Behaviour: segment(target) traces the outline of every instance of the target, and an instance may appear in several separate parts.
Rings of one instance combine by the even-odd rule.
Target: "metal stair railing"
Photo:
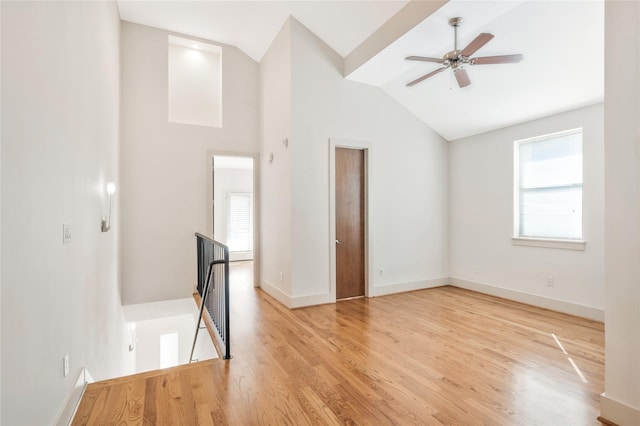
[[[218,341],[219,348],[223,349],[223,359],[231,359],[230,348],[229,294],[229,250],[227,246],[196,232],[197,245],[198,277],[197,290],[201,297],[200,312],[194,338],[189,362],[193,361],[193,355],[205,306],[216,330],[215,336]]]

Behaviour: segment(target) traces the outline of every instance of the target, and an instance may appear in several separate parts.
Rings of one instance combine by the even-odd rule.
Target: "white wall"
[[[454,284],[555,309],[602,320],[604,292],[604,207],[602,201],[604,194],[604,163],[603,104],[597,105],[450,142],[450,201],[449,256],[450,274]],[[549,248],[514,246],[511,240],[513,233],[513,141],[579,127],[583,127],[583,225],[586,247],[584,251]],[[554,277],[554,287],[546,286],[546,277]],[[475,265],[479,265],[479,274],[474,271]]]
[[[212,234],[210,214],[211,188],[211,151],[255,154],[259,152],[259,139],[258,64],[237,49],[222,45],[223,128],[168,123],[167,83],[168,32],[123,21],[121,34],[122,64],[122,141],[121,164],[123,303],[128,304],[188,297],[193,291],[196,280],[195,232]]]
[[[260,63],[261,118],[260,203],[260,286],[283,303],[287,304],[291,293],[290,271],[291,267],[291,237],[290,220],[291,216],[290,179],[290,158],[288,149],[283,145],[283,140],[290,137],[291,115],[291,80],[290,25],[288,20],[280,31]],[[270,154],[273,154],[273,161],[269,162]]]
[[[640,114],[640,3],[634,2],[606,1],[605,6],[605,132],[605,274],[606,290],[605,307],[606,311],[605,334],[605,395],[601,401],[601,412],[605,418],[623,426],[640,424],[640,370],[639,366],[640,336]],[[620,66],[619,61],[624,56],[624,66]]]
[[[118,180],[119,115],[119,17],[115,2],[2,2],[2,266],[2,425],[51,424],[57,421],[66,399],[85,366],[97,380],[119,375],[126,359],[125,326],[120,302],[118,244],[120,198],[115,194],[111,232],[100,233],[100,222],[106,207],[105,183]],[[62,223],[72,223],[73,241],[69,244],[62,244]],[[70,359],[70,374],[63,378],[62,359],[67,353]]]
[[[161,368],[161,356],[160,336],[164,334],[177,333],[178,337],[177,347],[179,364],[188,364],[194,336],[194,330],[198,321],[199,311],[192,297],[187,298],[131,305],[127,305],[123,307],[125,318],[129,327],[135,323],[135,329],[132,333],[135,347],[131,353],[134,359],[131,374],[154,370]],[[201,329],[194,350],[194,359],[200,360],[217,358],[216,350],[207,332]]]
[[[193,335],[196,324],[191,314],[184,314],[182,315],[170,316],[152,320],[136,322],[136,373],[155,370],[162,368],[161,363],[161,349],[160,344],[162,335],[171,334],[176,334],[178,342],[175,348],[178,353],[177,363],[170,366],[188,364],[193,340]],[[193,303],[191,299],[189,303]]]
[[[370,243],[372,269],[385,268],[384,276],[371,276],[374,295],[407,289],[407,284],[418,288],[430,285],[432,281],[447,277],[447,217],[447,145],[445,141],[379,89],[345,80],[341,74],[343,59],[294,19],[289,19],[283,31],[290,35],[291,87],[291,130],[288,149],[282,147],[276,137],[266,139],[275,145],[274,167],[282,156],[290,169],[291,205],[283,204],[277,208],[290,210],[289,234],[291,239],[291,285],[285,303],[295,306],[331,301],[330,276],[329,187],[329,138],[363,141],[371,145],[370,160],[372,175],[370,191],[371,207],[369,214],[372,239]],[[264,237],[263,255],[270,251],[269,238]],[[278,270],[262,279],[276,279]],[[262,208],[263,217],[267,214],[264,202]],[[263,230],[270,225],[265,220]]]

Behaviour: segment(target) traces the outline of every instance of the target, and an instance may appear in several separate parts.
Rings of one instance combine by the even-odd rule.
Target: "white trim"
[[[528,138],[516,140],[514,142],[519,145],[522,144],[537,142],[561,137],[566,136],[577,134],[583,134],[583,127],[578,127],[572,129],[560,131]]]
[[[411,291],[420,290],[444,286],[448,285],[450,279],[446,278],[438,278],[434,279],[424,280],[414,282],[390,284],[381,286],[372,286],[367,297],[374,297],[387,295]],[[323,304],[335,303],[335,296],[329,293],[301,296],[296,296],[291,298],[291,308],[298,308]]]
[[[278,288],[272,285],[264,280],[260,280],[260,288],[272,297],[287,307],[292,309],[292,300],[290,296]]]
[[[520,196],[521,192],[520,183],[520,147],[523,145],[553,139],[561,137],[579,134],[583,137],[583,127],[571,129],[514,141],[513,150],[513,180],[514,184],[513,191],[513,230],[514,240],[516,238],[528,241],[534,240],[541,241],[554,241],[557,240],[553,238],[537,237],[528,237],[520,235]],[[582,248],[576,248],[568,246],[564,247],[557,245],[543,245],[542,243],[520,244],[514,242],[515,245],[524,245],[536,247],[560,248],[578,250],[584,250],[584,241]],[[584,147],[583,138],[581,138],[581,160],[584,165]],[[583,208],[582,227],[581,236],[584,237],[584,198],[582,202]],[[580,186],[583,196],[584,169]],[[570,240],[556,239],[560,241],[572,241]]]
[[[372,193],[371,188],[373,171],[372,173],[373,144],[367,142],[329,138],[329,223],[329,263],[330,273],[329,294],[332,300],[323,303],[331,303],[336,301],[336,250],[335,243],[336,239],[335,196],[335,154],[336,148],[342,148],[359,149],[364,150],[365,162],[365,192],[364,196],[365,202],[365,297],[370,297],[372,294],[372,287],[373,281],[369,278],[374,276],[371,267],[372,250],[370,245],[372,224]]]
[[[390,284],[381,286],[372,286],[366,297],[377,297],[411,291],[429,289],[448,285],[539,307],[597,321],[604,322],[604,309],[592,307],[523,292],[471,281],[450,277],[444,277],[411,282]],[[290,309],[324,304],[335,303],[335,292],[291,297],[278,288],[262,280],[261,287],[265,292]]]
[[[253,159],[253,251],[253,284],[255,288],[259,287],[260,279],[259,281],[260,263],[261,260],[260,255],[260,154],[256,153],[236,151],[212,150],[207,150],[207,177],[208,175],[206,192],[208,193],[207,200],[207,235],[214,236],[213,221],[213,186],[212,177],[214,164],[213,163],[213,156],[249,157]]]
[[[388,284],[380,286],[373,286],[370,297],[374,297],[387,295],[411,291],[420,290],[444,286],[449,284],[449,278],[434,278],[436,279],[431,279],[412,282],[404,283]]]
[[[328,293],[321,294],[301,296],[296,296],[291,298],[291,304],[290,308],[292,309],[325,304],[336,303],[335,296]]]
[[[601,396],[600,406],[601,410],[601,417],[609,421],[622,426],[625,425],[640,425],[640,409],[632,407],[614,399],[607,397],[604,392]]]
[[[572,250],[585,251],[586,242],[582,240],[549,239],[539,238],[520,237],[514,236],[512,239],[512,245],[535,247],[551,248]]]
[[[85,391],[88,384],[94,382],[94,380],[86,368],[82,368],[74,386],[70,391],[66,399],[60,414],[56,423],[57,426],[70,425],[72,422]]]
[[[457,287],[474,291],[540,307],[568,314],[598,321],[604,322],[604,309],[592,307],[532,294],[481,283],[450,277],[449,280],[450,285]]]

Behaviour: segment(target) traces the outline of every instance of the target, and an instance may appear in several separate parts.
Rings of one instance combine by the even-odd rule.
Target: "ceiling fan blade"
[[[456,70],[455,69],[454,73],[459,86],[461,88],[465,87],[471,84],[471,82],[467,73],[465,69],[460,68]]]
[[[520,62],[523,58],[523,54],[514,54],[512,55],[490,56],[484,57],[480,57],[474,58],[470,61],[472,65],[495,64],[510,63],[515,63]]]
[[[434,75],[439,73],[448,68],[448,66],[445,66],[420,77],[417,79],[410,82],[405,85],[409,87],[421,82],[426,79]]]
[[[461,55],[468,57],[472,55],[479,49],[491,40],[495,35],[488,33],[481,33],[468,45],[461,51]]]
[[[425,57],[419,56],[409,56],[404,59],[406,60],[419,61],[428,62],[443,63],[443,60],[438,58]]]

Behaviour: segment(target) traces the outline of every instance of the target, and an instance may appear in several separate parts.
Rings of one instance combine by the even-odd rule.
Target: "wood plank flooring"
[[[213,360],[89,385],[73,424],[180,425],[336,424],[505,425],[599,425],[599,394],[603,391],[604,359],[604,339],[603,324],[451,287],[445,287],[369,299],[359,299],[290,311],[260,290],[245,284],[235,286],[232,296],[232,360]]]

